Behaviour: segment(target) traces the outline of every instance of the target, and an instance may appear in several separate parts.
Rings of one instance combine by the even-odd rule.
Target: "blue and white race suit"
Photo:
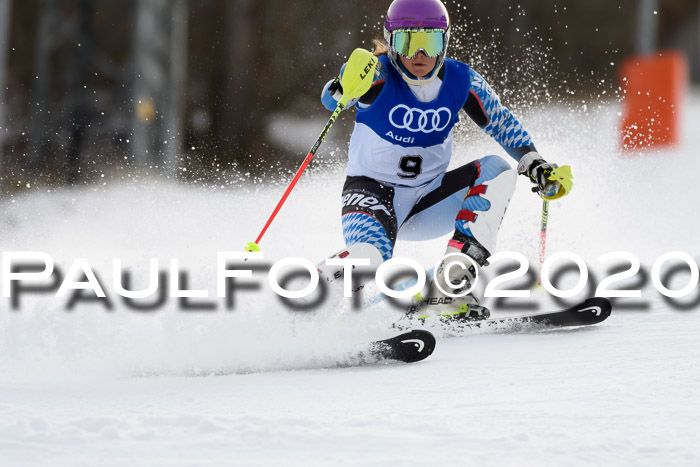
[[[488,156],[447,172],[452,153],[453,128],[459,121],[459,111],[463,110],[517,162],[526,154],[536,151],[529,134],[499,99],[485,80],[467,65],[447,58],[437,78],[430,84],[420,86],[407,84],[385,55],[381,54],[371,90],[352,104],[357,109],[355,127],[350,141],[349,156],[343,193],[342,222],[346,244],[369,243],[378,249],[385,260],[391,257],[397,236],[410,239],[427,239],[447,234],[451,229],[475,239],[490,252],[494,252],[498,229],[515,186],[515,172],[505,160],[498,156]],[[323,90],[322,101],[328,110],[335,110],[338,97],[329,93],[330,81]]]

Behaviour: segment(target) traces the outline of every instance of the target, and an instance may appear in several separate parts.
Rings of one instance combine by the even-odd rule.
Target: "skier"
[[[415,239],[433,238],[455,230],[444,253],[451,256],[437,268],[428,295],[417,298],[417,309],[447,317],[471,320],[487,318],[489,314],[472,292],[467,293],[477,273],[476,268],[486,266],[488,257],[495,251],[498,230],[515,187],[517,174],[525,175],[534,183],[539,194],[546,199],[554,199],[567,195],[572,186],[570,171],[554,181],[551,173],[557,166],[546,162],[538,153],[529,134],[507,108],[503,106],[489,84],[466,64],[446,57],[450,33],[448,12],[440,0],[393,0],[387,11],[384,30],[385,42],[375,41],[374,54],[379,60],[371,89],[346,107],[356,107],[356,124],[350,140],[349,157],[342,197],[342,225],[347,251],[359,256],[375,256],[386,262],[391,257],[398,236]],[[500,156],[490,155],[449,171],[454,127],[461,109],[517,162],[516,171]],[[343,94],[340,76],[326,83],[322,92],[322,104],[333,111]],[[458,262],[444,270],[448,262]]]

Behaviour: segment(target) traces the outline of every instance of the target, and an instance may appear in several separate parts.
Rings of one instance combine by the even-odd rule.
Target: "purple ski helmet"
[[[388,55],[392,64],[401,74],[406,82],[412,84],[427,84],[433,81],[444,63],[450,32],[449,16],[446,8],[440,0],[393,0],[389,7],[386,15],[384,33],[388,48]],[[435,67],[430,74],[422,80],[410,74],[401,64],[398,58],[399,53],[410,58],[420,50],[430,57],[438,57]],[[427,35],[440,36],[413,40],[402,40],[402,36],[408,33],[418,33]],[[405,46],[412,43],[410,53]]]

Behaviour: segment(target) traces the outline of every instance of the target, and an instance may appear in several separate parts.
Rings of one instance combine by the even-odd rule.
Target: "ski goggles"
[[[400,55],[409,59],[413,59],[419,51],[423,51],[428,58],[434,58],[441,54],[444,50],[445,35],[443,29],[404,29],[392,31],[392,48]]]

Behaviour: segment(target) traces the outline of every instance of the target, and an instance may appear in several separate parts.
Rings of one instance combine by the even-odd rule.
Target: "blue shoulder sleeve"
[[[502,105],[497,95],[483,77],[471,69],[470,86],[471,91],[478,99],[488,119],[488,124],[482,129],[503,147],[506,152],[517,161],[526,153],[534,150],[534,144],[530,135],[508,109]]]

